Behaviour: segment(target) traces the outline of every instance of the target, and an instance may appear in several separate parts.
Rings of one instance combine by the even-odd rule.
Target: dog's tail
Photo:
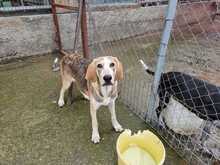
[[[80,91],[82,95],[83,95],[86,100],[90,100],[89,93],[88,91],[83,91],[85,92]]]
[[[156,73],[151,70],[149,68],[143,61],[144,60],[139,60],[143,67],[145,71],[149,74],[153,76],[156,75],[154,74]]]
[[[57,56],[54,60],[52,67],[52,69],[54,72],[59,71],[60,67],[59,69],[59,60]]]

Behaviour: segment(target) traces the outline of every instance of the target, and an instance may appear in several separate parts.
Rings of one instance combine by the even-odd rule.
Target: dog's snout
[[[105,75],[103,78],[105,82],[110,82],[112,80],[112,76],[110,75]]]

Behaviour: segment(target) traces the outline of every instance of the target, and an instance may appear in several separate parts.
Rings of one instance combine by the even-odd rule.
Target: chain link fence
[[[164,24],[167,5],[161,1],[154,6],[148,5],[142,5],[142,3],[152,3],[152,1],[114,0],[110,1],[98,0],[88,1],[89,29],[90,43],[90,48],[93,57],[110,55],[118,57],[124,65],[125,79],[120,85],[120,99],[129,109],[151,125],[167,142],[171,146],[184,158],[191,164],[210,164],[220,160],[220,124],[219,120],[220,114],[220,79],[219,75],[220,67],[220,30],[219,1],[190,0],[180,1],[178,6],[170,41],[168,47],[166,62],[164,72],[161,77],[159,88],[154,96],[156,98],[154,106],[154,117],[148,115],[148,105],[152,89],[152,84],[154,76],[147,73],[143,68],[139,60],[143,60],[147,64],[150,69],[154,71],[156,67],[157,56]],[[34,9],[50,9],[50,0],[32,0],[6,1],[0,0],[0,12],[16,11]]]
[[[51,7],[51,0],[0,0],[0,12],[9,12],[22,11],[38,9],[50,9]],[[121,3],[134,3],[137,1],[133,0],[93,0],[93,3],[96,5],[108,4]],[[57,3],[60,3],[70,5],[74,3],[76,3],[70,0],[57,0]]]
[[[148,102],[151,91],[153,76],[146,73],[139,61],[140,59],[144,61],[151,70],[155,70],[159,46],[165,19],[167,5],[160,5],[153,7],[140,7],[112,8],[108,13],[104,13],[100,16],[99,11],[90,10],[90,44],[93,56],[102,56],[106,55],[117,56],[124,63],[125,78],[121,86],[120,95],[120,99],[129,109],[151,125],[167,142],[172,147],[185,159],[191,164],[212,164],[220,160],[220,124],[219,120],[220,116],[220,78],[218,73],[220,70],[220,19],[218,15],[218,1],[184,1],[179,2],[173,28],[171,37],[168,48],[165,68],[161,78],[159,88],[157,93],[154,108],[155,117],[148,116]],[[104,22],[101,17],[105,18]]]
[[[50,3],[50,1],[48,0],[0,0],[0,12],[8,12],[25,11],[29,10],[44,9],[49,9],[51,8]]]

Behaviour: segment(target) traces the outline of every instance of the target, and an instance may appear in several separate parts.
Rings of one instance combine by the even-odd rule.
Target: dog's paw
[[[92,134],[92,138],[91,141],[95,144],[99,143],[100,142],[100,138],[99,134]]]
[[[65,103],[64,100],[59,99],[58,104],[59,107],[63,107]]]
[[[118,132],[122,132],[124,130],[122,126],[119,124],[118,124],[114,126],[115,131]]]

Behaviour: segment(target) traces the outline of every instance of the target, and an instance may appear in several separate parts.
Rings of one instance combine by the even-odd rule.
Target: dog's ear
[[[89,65],[87,69],[85,79],[88,81],[96,82],[97,81],[96,68],[95,61],[93,60]]]
[[[116,75],[115,80],[119,80],[118,81],[123,79],[123,66],[121,62],[119,61],[117,57],[114,57],[114,61],[116,62]]]

